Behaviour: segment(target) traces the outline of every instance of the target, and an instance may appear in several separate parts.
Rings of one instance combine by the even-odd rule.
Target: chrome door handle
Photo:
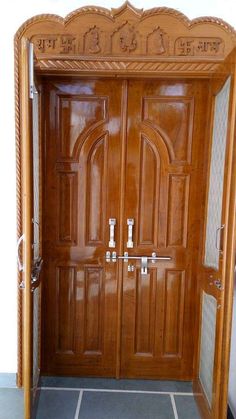
[[[216,249],[220,252],[218,253],[221,253],[224,251],[220,248],[221,238],[221,232],[224,228],[225,226],[224,224],[222,225],[216,229],[215,245]]]
[[[133,231],[134,219],[127,219],[128,231],[128,235],[127,248],[133,248]]]
[[[19,252],[19,248],[21,243],[24,239],[24,238],[25,237],[23,233],[18,240],[17,243],[17,263],[19,272],[22,272],[24,268],[23,265],[23,264],[20,260]]]
[[[110,231],[109,248],[115,248],[116,244],[115,239],[114,241],[115,235],[115,231],[116,219],[114,218],[110,218],[109,221]]]

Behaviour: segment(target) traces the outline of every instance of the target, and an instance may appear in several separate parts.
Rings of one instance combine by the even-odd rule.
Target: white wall
[[[86,1],[70,0],[20,0],[8,0],[2,4],[2,16],[0,28],[1,65],[0,78],[0,90],[1,94],[0,107],[0,186],[1,193],[0,210],[0,273],[0,334],[1,338],[0,351],[0,372],[15,372],[17,351],[16,344],[16,320],[17,316],[16,309],[16,245],[15,240],[16,236],[15,189],[15,149],[14,126],[14,79],[13,56],[13,37],[19,26],[27,19],[36,14],[45,13],[52,13],[64,16],[73,10],[84,5],[91,4],[107,7],[119,7],[123,0],[90,0]],[[236,0],[200,0],[196,1],[178,0],[163,0],[159,2],[152,0],[133,0],[134,6],[148,8],[160,6],[165,6],[177,9],[185,14],[190,18],[206,15],[221,17],[236,28]]]

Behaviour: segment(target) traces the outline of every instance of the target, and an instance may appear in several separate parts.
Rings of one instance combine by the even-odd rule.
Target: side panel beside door
[[[235,153],[235,101],[236,97],[235,84],[235,53],[232,53],[218,72],[211,81],[211,99],[212,103],[211,120],[211,143],[209,152],[208,179],[204,225],[204,236],[202,250],[202,259],[199,272],[199,284],[200,312],[199,343],[197,373],[197,378],[194,384],[194,390],[204,418],[226,418],[228,365],[230,333],[230,320],[232,305],[233,268],[235,255],[235,183],[233,162]]]
[[[21,102],[21,144],[22,166],[24,169],[22,175],[22,184],[23,242],[22,281],[21,285],[23,296],[23,374],[24,400],[24,411],[25,419],[31,418],[34,414],[34,405],[40,372],[40,327],[41,305],[41,293],[40,276],[42,264],[41,253],[41,230],[40,226],[41,222],[41,217],[40,174],[41,170],[40,163],[40,137],[39,114],[39,96],[34,84],[33,55],[33,47],[27,39],[23,38],[21,42],[21,88],[20,92]]]
[[[21,106],[22,110],[21,117],[21,133],[22,155],[22,167],[24,167],[22,180],[23,194],[23,235],[24,239],[23,244],[23,280],[22,284],[23,288],[23,373],[24,400],[25,419],[30,419],[31,415],[31,393],[32,361],[32,305],[31,282],[32,260],[32,199],[32,178],[31,155],[32,150],[31,123],[30,83],[30,49],[28,40],[23,38],[21,42],[21,93]]]

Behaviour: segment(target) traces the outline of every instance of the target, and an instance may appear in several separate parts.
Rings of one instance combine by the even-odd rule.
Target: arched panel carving
[[[154,129],[157,129],[165,140],[170,151],[172,160],[178,162],[184,162],[191,163],[191,158],[192,130],[193,124],[193,107],[194,103],[193,98],[173,97],[152,97],[143,97],[143,121],[152,125]]]
[[[160,134],[162,133],[150,125],[145,123],[142,123],[142,131],[143,135],[147,138],[152,146],[153,150],[161,156],[161,159],[165,167],[170,163],[174,156],[174,153],[173,148],[170,142],[169,141],[167,136]]]
[[[77,143],[81,141],[83,137],[85,138],[97,127],[104,123],[107,117],[107,98],[103,97],[88,95],[90,96],[64,95],[58,95],[58,99],[59,103],[58,108],[58,127],[59,153],[60,158],[69,159],[73,156]]]
[[[142,246],[145,245],[150,245],[157,246],[157,234],[158,216],[159,194],[161,175],[161,162],[158,150],[155,150],[152,144],[147,137],[141,134],[140,166],[140,175],[141,177],[139,185],[140,185],[139,200],[138,229],[139,227],[138,236],[138,244]],[[148,220],[146,216],[147,212],[149,215]]]
[[[87,198],[86,213],[86,239],[87,245],[96,245],[104,241],[103,221],[106,207],[105,192],[106,170],[106,150],[107,134],[105,134],[93,144],[87,158],[87,170],[86,193]]]

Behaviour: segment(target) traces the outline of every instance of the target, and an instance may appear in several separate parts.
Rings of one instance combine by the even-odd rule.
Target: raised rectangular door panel
[[[75,349],[75,345],[74,332],[76,328],[74,312],[75,312],[75,300],[76,296],[75,291],[75,284],[76,274],[75,267],[65,266],[58,266],[56,274],[56,294],[57,298],[56,311],[56,353],[74,353]]]
[[[177,356],[181,357],[183,350],[182,346],[183,329],[184,301],[185,297],[184,293],[185,289],[185,276],[183,271],[171,270],[167,270],[166,273],[165,283],[164,306],[163,339],[163,356]]]
[[[77,241],[77,216],[76,212],[77,206],[77,172],[58,172],[58,224],[57,228],[58,234],[58,240],[61,245],[66,244],[75,245]]]
[[[81,349],[83,354],[95,354],[100,355],[103,351],[103,340],[104,334],[102,328],[103,328],[104,310],[104,292],[103,269],[99,266],[85,266],[83,288],[79,291],[84,294],[83,297],[84,304],[83,305],[83,310],[81,314],[81,321],[84,335],[83,342],[83,346]]]
[[[68,83],[55,79],[45,82],[45,101],[46,133],[45,158],[44,241],[45,277],[44,300],[45,309],[44,316],[43,367],[45,372],[55,374],[115,376],[116,366],[117,312],[117,296],[118,290],[117,264],[107,264],[104,259],[109,240],[109,218],[115,218],[119,227],[119,205],[120,179],[117,175],[120,171],[121,156],[119,119],[122,112],[122,81],[71,81],[69,90]],[[117,243],[119,239],[119,228],[115,232]]]
[[[171,174],[169,178],[169,189],[168,194],[169,198],[168,202],[167,227],[167,246],[181,246],[186,247],[187,241],[188,214],[189,192],[189,175],[185,175]]]

